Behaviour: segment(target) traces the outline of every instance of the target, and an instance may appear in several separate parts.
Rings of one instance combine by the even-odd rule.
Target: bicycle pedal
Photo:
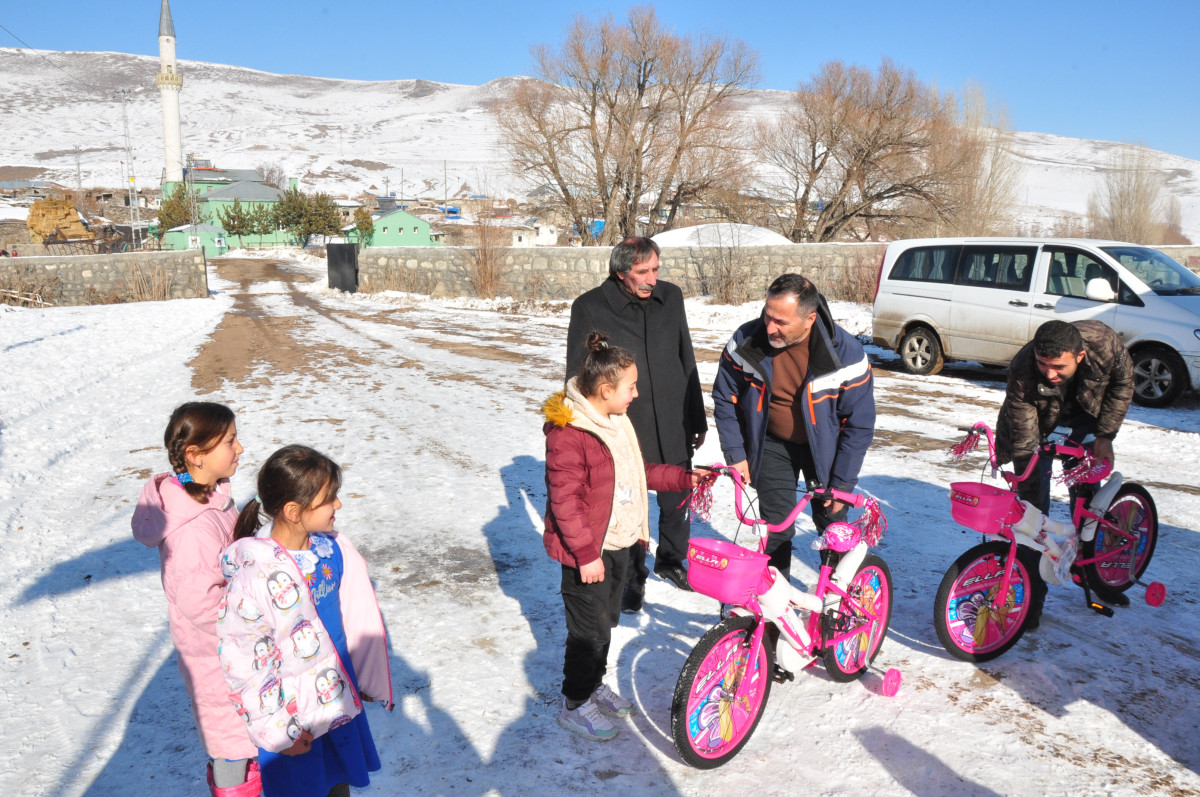
[[[794,674],[778,665],[774,663],[771,677],[774,682],[779,683],[794,681]]]
[[[823,636],[828,639],[830,637],[837,634],[848,633],[854,626],[854,618],[850,615],[838,612],[837,614],[825,613],[821,615],[821,623]]]
[[[1095,601],[1091,601],[1088,606],[1099,614],[1110,618],[1114,616],[1114,612],[1112,608],[1099,603]]]

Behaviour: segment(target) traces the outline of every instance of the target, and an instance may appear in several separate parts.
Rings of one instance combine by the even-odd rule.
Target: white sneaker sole
[[[588,740],[595,741],[609,741],[616,738],[619,733],[619,729],[614,728],[612,735],[606,736],[602,736],[591,734],[578,726],[563,720],[560,715],[556,720],[560,727]]]

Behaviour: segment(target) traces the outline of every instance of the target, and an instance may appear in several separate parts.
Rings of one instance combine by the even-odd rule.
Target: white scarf
[[[614,479],[613,502],[603,544],[603,550],[620,550],[631,546],[640,540],[649,541],[649,528],[647,511],[648,499],[645,465],[633,427],[626,414],[602,415],[579,390],[574,377],[566,385],[565,401],[573,411],[574,417],[569,424],[596,434],[612,455],[614,464]]]

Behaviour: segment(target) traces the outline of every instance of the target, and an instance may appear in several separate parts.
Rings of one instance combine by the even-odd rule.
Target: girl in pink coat
[[[210,759],[208,781],[213,797],[252,797],[259,793],[257,770],[248,764],[258,752],[248,737],[245,725],[228,699],[228,690],[218,658],[216,624],[225,582],[220,565],[220,553],[233,540],[233,527],[239,513],[231,497],[229,480],[236,471],[243,448],[238,441],[234,412],[221,404],[191,401],[175,409],[163,437],[172,471],[155,475],[145,484],[132,519],[133,536],[142,543],[159,549],[163,587],[167,598],[170,630],[178,655],[178,664],[204,747]]]

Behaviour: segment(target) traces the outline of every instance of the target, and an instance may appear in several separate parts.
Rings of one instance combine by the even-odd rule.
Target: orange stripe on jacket
[[[815,424],[815,413],[814,404],[822,402],[826,400],[835,398],[843,392],[864,385],[871,377],[871,366],[868,365],[868,370],[867,374],[862,380],[842,387],[836,392],[830,392],[818,399],[814,400],[812,396],[811,383],[807,386],[809,418],[811,423]]]

